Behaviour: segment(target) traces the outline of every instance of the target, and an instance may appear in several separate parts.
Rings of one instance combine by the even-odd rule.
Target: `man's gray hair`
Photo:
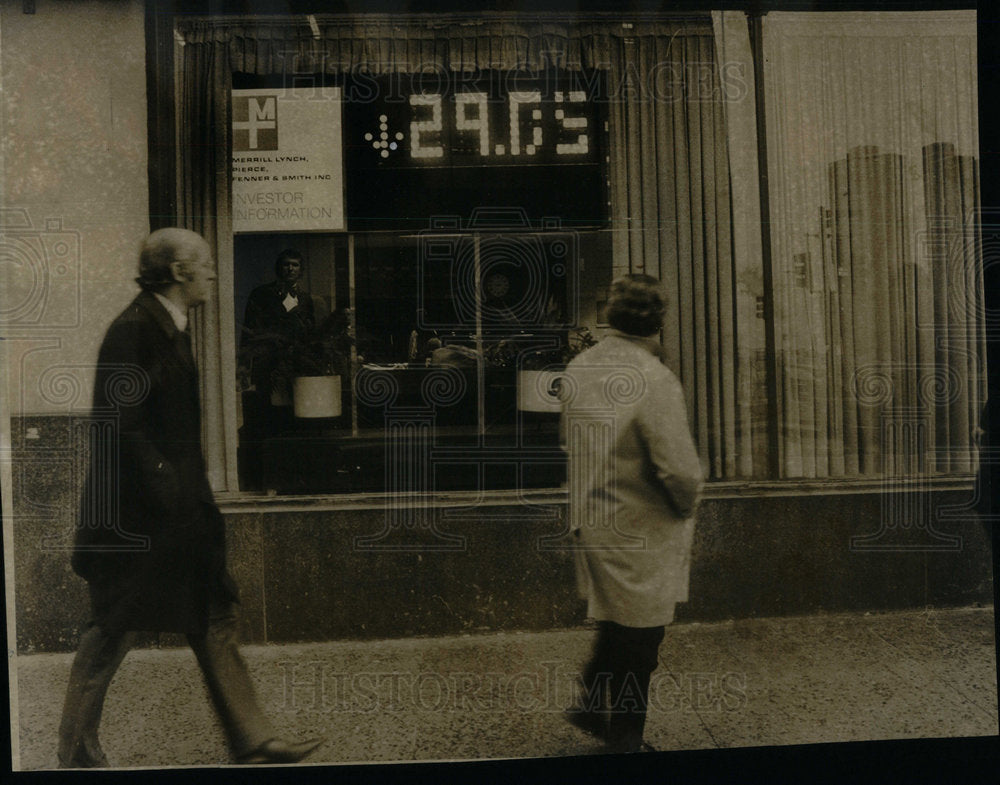
[[[196,259],[200,253],[208,249],[208,244],[200,235],[192,231],[177,227],[169,227],[154,231],[143,242],[139,257],[139,276],[135,279],[142,289],[149,291],[161,291],[175,282],[171,266],[175,262],[185,263]]]

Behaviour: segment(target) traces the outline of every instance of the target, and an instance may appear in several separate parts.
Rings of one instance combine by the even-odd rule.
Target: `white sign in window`
[[[234,233],[263,232],[343,231],[345,227],[343,195],[341,96],[339,87],[295,89],[232,90],[232,218]]]

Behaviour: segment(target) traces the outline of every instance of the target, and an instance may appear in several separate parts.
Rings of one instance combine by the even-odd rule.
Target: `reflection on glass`
[[[610,279],[610,249],[606,234],[549,233],[372,233],[343,236],[240,236],[236,243],[237,333],[243,336],[238,356],[243,388],[240,463],[242,488],[286,492],[404,491],[398,485],[410,470],[389,464],[427,452],[437,469],[419,473],[431,485],[423,490],[503,488],[559,485],[563,472],[558,440],[558,405],[518,406],[520,388],[539,371],[553,376],[576,353],[592,343],[598,301]],[[305,372],[339,375],[342,400],[339,415],[303,417],[294,400],[270,400],[273,388],[296,389],[295,375]],[[298,303],[288,309],[284,303],[291,285],[260,279],[274,276],[264,260],[293,241],[302,252],[295,292]],[[274,324],[298,322],[287,339],[281,330],[261,328],[256,302],[267,291]],[[605,264],[582,278],[581,247]],[[398,442],[418,435],[432,443],[411,449]],[[293,381],[279,386],[279,375]]]

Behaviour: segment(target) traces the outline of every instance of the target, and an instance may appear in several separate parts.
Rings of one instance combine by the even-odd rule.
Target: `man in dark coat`
[[[131,631],[184,632],[197,658],[235,759],[243,763],[298,762],[320,744],[315,740],[294,745],[277,738],[260,709],[245,664],[237,648],[238,595],[225,566],[225,528],[209,485],[202,453],[198,377],[187,328],[188,309],[206,301],[216,276],[209,246],[197,233],[171,227],[153,232],[143,244],[139,265],[141,293],[111,325],[100,348],[94,389],[90,468],[85,483],[72,566],[89,584],[93,618],[81,638],[71,672],[59,733],[59,762],[62,767],[107,767],[97,734],[106,690],[132,642]]]

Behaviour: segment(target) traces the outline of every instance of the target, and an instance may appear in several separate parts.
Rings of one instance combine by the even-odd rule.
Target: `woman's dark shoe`
[[[581,730],[602,740],[607,740],[607,727],[606,720],[602,712],[586,709],[575,705],[564,710],[563,717],[571,724]]]
[[[607,747],[607,751],[616,754],[631,754],[636,753],[659,752],[654,746],[641,739],[626,739],[615,741],[608,741]]]

